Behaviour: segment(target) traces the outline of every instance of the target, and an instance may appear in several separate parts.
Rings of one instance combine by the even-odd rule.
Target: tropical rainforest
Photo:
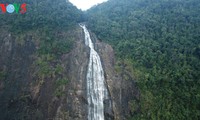
[[[132,100],[129,104],[131,111],[128,120],[196,120],[200,119],[200,0],[109,0],[86,11],[81,11],[74,6],[67,0],[8,0],[4,3],[27,3],[27,12],[24,14],[0,14],[0,31],[3,35],[4,31],[9,31],[21,46],[25,45],[26,33],[36,39],[35,43],[39,44],[35,54],[36,57],[32,67],[37,70],[34,77],[41,79],[40,84],[54,76],[57,81],[54,85],[67,85],[68,79],[63,76],[64,69],[61,60],[63,54],[70,53],[74,46],[75,42],[71,34],[70,30],[76,28],[80,22],[84,22],[88,27],[97,37],[101,42],[105,42],[113,47],[115,55],[115,70],[120,74],[125,70],[130,74],[139,90],[140,96],[140,100]],[[30,105],[25,102],[19,102],[17,106],[9,108],[4,106],[4,102],[9,101],[10,97],[17,98],[21,88],[17,89],[18,93],[13,94],[8,91],[11,89],[5,89],[9,92],[1,93],[1,81],[5,81],[4,86],[11,86],[9,82],[11,69],[5,67],[0,67],[0,109],[2,119],[13,119],[16,117],[11,115],[18,111],[30,111],[35,108],[37,114],[41,114],[36,107]],[[26,117],[30,114],[35,115],[27,112],[26,115],[19,113],[17,119],[39,119],[45,117]],[[62,87],[60,87],[53,93],[58,97],[63,96]],[[0,52],[0,58],[4,58],[5,52]],[[29,106],[24,110],[20,106]],[[0,65],[4,66],[4,62],[0,61]],[[127,75],[122,76],[126,81]],[[30,100],[25,96],[24,101]],[[4,44],[1,39],[0,44]],[[63,31],[69,31],[67,34]],[[21,86],[17,84],[11,84],[15,85]]]
[[[127,63],[127,69],[131,71],[141,92],[140,112],[134,115],[133,119],[173,120],[195,120],[200,119],[200,60],[200,2],[196,0],[120,0],[110,0],[107,2],[99,5],[92,8],[86,12],[89,27],[97,35],[99,39],[110,44],[114,47],[117,57],[118,63],[116,67],[121,65],[123,62]]]

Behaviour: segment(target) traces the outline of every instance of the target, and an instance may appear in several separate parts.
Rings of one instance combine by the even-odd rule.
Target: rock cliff
[[[89,56],[89,48],[84,45],[84,34],[81,28],[77,26],[76,28],[68,33],[64,33],[63,38],[71,37],[74,41],[73,49],[68,53],[62,55],[58,59],[59,62],[64,69],[61,74],[52,73],[47,77],[42,77],[34,76],[38,68],[34,66],[38,58],[37,52],[39,44],[37,34],[29,33],[24,35],[22,43],[18,41],[16,35],[13,35],[7,31],[1,31],[0,42],[0,70],[1,74],[0,79],[0,115],[2,119],[17,119],[24,120],[28,119],[39,120],[51,119],[62,120],[87,120],[87,107],[86,84],[86,75]],[[105,102],[105,112],[106,120],[124,120],[132,114],[134,114],[130,107],[130,102],[134,100],[139,101],[139,93],[135,85],[133,78],[124,71],[118,74],[115,70],[115,59],[114,52],[111,46],[99,41],[91,31],[91,37],[95,44],[95,48],[100,55],[105,73],[107,85],[112,103],[112,110],[106,108],[109,104]],[[61,84],[58,91],[57,85],[59,76],[63,76],[68,79],[67,84]],[[125,81],[124,74],[130,76]],[[56,62],[51,62],[52,66]],[[121,64],[122,70],[124,65]]]

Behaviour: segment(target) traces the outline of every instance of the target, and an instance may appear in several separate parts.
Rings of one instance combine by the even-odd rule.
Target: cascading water
[[[94,46],[90,37],[90,35],[85,25],[81,24],[79,25],[83,28],[85,35],[85,43],[90,49],[90,56],[88,68],[87,75],[87,91],[88,109],[88,120],[104,120],[104,105],[103,101],[108,98],[108,93],[107,89],[105,85],[104,72],[102,67],[100,58],[97,52],[95,51]]]

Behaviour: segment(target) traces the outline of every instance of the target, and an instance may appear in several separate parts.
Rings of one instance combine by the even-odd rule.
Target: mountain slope
[[[66,91],[66,86],[69,81],[69,77],[67,74],[67,68],[64,63],[68,61],[70,57],[63,57],[70,53],[77,39],[79,39],[79,35],[81,30],[76,27],[81,18],[81,12],[69,2],[64,0],[42,0],[44,1],[38,0],[7,0],[6,3],[27,3],[27,12],[24,14],[18,14],[14,13],[12,14],[6,13],[0,15],[0,22],[1,26],[0,33],[0,81],[0,119],[7,120],[37,120],[54,119],[59,112],[60,114],[62,110],[58,109],[61,105]],[[66,114],[66,110],[61,114]],[[67,61],[62,61],[65,58]],[[65,118],[67,115],[61,117]]]
[[[196,0],[155,0],[151,1],[147,0],[109,0],[109,1],[92,8],[86,13],[90,29],[95,32],[95,33],[99,39],[112,45],[114,48],[118,57],[118,63],[116,67],[120,74],[122,70],[120,66],[125,66],[124,70],[137,79],[136,81],[141,91],[140,108],[140,112],[137,111],[137,104],[134,100],[129,106],[132,107],[133,119],[200,119],[200,110],[198,106],[200,105],[200,84],[199,80],[200,68],[200,13],[200,2]]]
[[[19,31],[27,30],[35,28],[47,27],[53,29],[57,28],[61,29],[65,28],[65,29],[71,25],[73,25],[81,20],[81,11],[79,10],[68,1],[64,0],[55,1],[51,0],[46,0],[42,1],[40,0],[36,0],[32,1],[28,0],[20,1],[22,0],[7,0],[7,1],[3,3],[7,4],[12,3],[10,4],[16,3],[22,5],[20,4],[24,3],[28,4],[26,6],[27,11],[25,14],[15,13],[10,14],[8,13],[2,14],[0,17],[0,23],[7,26],[12,25],[12,27],[10,26],[12,31],[16,31],[21,32]]]

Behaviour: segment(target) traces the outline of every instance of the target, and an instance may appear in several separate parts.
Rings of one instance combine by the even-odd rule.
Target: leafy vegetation
[[[56,89],[54,94],[58,97],[60,97],[64,95],[65,93],[64,92],[64,88],[63,88],[68,82],[69,81],[65,78],[61,79],[58,79],[56,82]]]
[[[70,51],[73,47],[73,39],[71,35],[69,35],[70,33],[65,32],[61,32],[62,35],[58,35],[58,33],[54,31],[50,31],[44,32],[44,30],[40,36],[39,44],[39,48],[37,51],[37,59],[34,64],[33,66],[35,70],[36,71],[34,75],[39,78],[40,81],[44,81],[46,79],[61,79],[61,80],[65,78],[64,74],[63,76],[64,70],[61,60],[62,55],[65,54],[69,53]],[[61,91],[60,86],[58,90],[56,87],[56,94],[60,94],[56,96],[60,96]]]
[[[200,119],[200,72],[200,8],[200,2],[197,0],[155,0],[151,1],[147,0],[109,0],[108,2],[99,5],[91,9],[87,12],[89,26],[92,31],[94,31],[99,39],[112,45],[116,51],[116,55],[118,58],[118,63],[122,63],[129,64],[126,66],[131,66],[132,72],[136,79],[141,92],[140,108],[140,112],[134,115],[134,117],[129,119],[158,119],[165,120],[172,119],[176,120],[193,119]],[[116,68],[118,71],[121,64],[117,64]],[[134,108],[135,104],[134,102],[129,104]]]
[[[63,29],[68,29],[72,27],[78,22],[81,20],[82,12],[74,6],[67,0],[56,0],[58,1],[52,0],[42,0],[44,1],[38,0],[22,0],[24,1],[18,0],[6,0],[6,3],[12,3],[10,4],[16,3],[20,4],[25,3],[28,5],[26,6],[27,12],[24,14],[13,14],[5,13],[0,16],[0,21],[1,25],[5,25],[7,27],[12,31],[16,33],[24,32],[24,31],[36,29],[41,28],[46,28],[50,31],[56,29],[60,30]]]

